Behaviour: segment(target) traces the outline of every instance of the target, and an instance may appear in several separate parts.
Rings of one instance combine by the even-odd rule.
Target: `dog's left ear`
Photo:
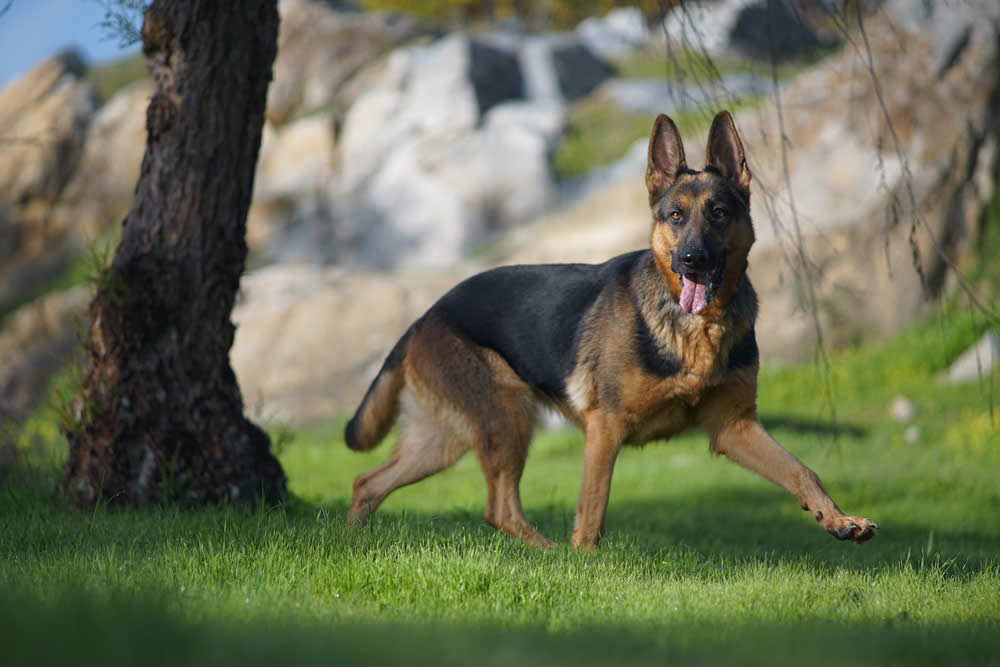
[[[740,189],[749,194],[751,175],[746,164],[744,150],[733,121],[732,117],[728,111],[723,110],[716,115],[710,130],[706,154],[706,164],[716,169]]]

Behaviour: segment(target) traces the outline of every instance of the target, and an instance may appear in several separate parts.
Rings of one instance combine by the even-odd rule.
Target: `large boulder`
[[[151,81],[139,80],[119,90],[98,111],[88,129],[82,154],[77,169],[59,200],[54,216],[74,219],[75,234],[88,239],[97,238],[107,227],[122,220],[131,203],[146,147],[146,108],[155,89]]]
[[[614,68],[596,54],[583,40],[571,35],[552,33],[526,36],[517,47],[525,84],[525,95],[533,101],[564,103],[576,100],[588,94],[615,73]]]
[[[677,52],[689,52],[716,57],[725,56],[731,52],[730,35],[741,13],[749,6],[756,4],[753,0],[719,0],[715,1],[693,0],[688,2],[677,3],[663,18],[661,28],[668,47]]]
[[[65,51],[43,61],[23,76],[0,89],[0,135],[4,140],[4,149],[0,154],[0,203],[15,204],[37,199],[51,200],[56,198],[72,175],[82,150],[87,129],[98,105],[96,92],[82,77],[84,66],[81,56],[73,51]]]
[[[78,165],[89,126],[98,107],[96,91],[82,77],[84,67],[81,57],[74,52],[63,52],[44,61],[23,76],[0,90],[0,137],[3,141],[0,157],[0,303],[21,299],[41,282],[60,269],[67,252],[68,232],[72,231],[74,220],[55,215],[56,204],[64,192]]]
[[[266,123],[256,170],[254,192],[247,223],[247,240],[251,253],[250,266],[307,260],[326,261],[327,249],[339,246],[340,240],[332,236],[336,231],[326,192],[333,179],[336,162],[334,128],[330,113],[305,117],[277,129]]]
[[[51,376],[64,367],[72,357],[74,350],[82,350],[79,332],[86,328],[81,324],[86,313],[91,294],[88,287],[78,287],[66,291],[53,293],[20,308],[5,318],[0,329],[0,427],[6,419],[18,421],[25,417],[36,407]]]
[[[281,124],[316,109],[333,105],[342,113],[360,90],[351,84],[361,73],[379,60],[379,56],[411,38],[430,33],[428,29],[405,15],[382,12],[363,12],[353,3],[322,0],[282,0],[279,6],[281,18],[278,42],[278,53],[274,65],[274,79],[268,91],[267,117],[272,123]]]
[[[762,304],[761,348],[772,354],[807,356],[814,350],[817,323],[828,343],[846,342],[860,335],[885,336],[897,331],[929,308],[941,292],[957,284],[954,270],[977,233],[978,224],[996,182],[1000,115],[1000,5],[990,0],[974,0],[946,8],[928,4],[923,18],[912,18],[913,3],[902,0],[886,2],[883,12],[864,19],[868,48],[851,48],[801,77],[781,95],[787,102],[779,112],[773,104],[739,118],[756,184],[754,207],[759,246],[750,259]],[[941,45],[949,39],[962,47],[943,57]],[[858,64],[859,58],[871,63],[872,71]]]
[[[382,268],[401,266],[448,266],[498,230],[542,212],[555,201],[556,193],[548,158],[566,119],[560,103],[524,102],[524,87],[516,54],[457,33],[429,46],[396,50],[391,56],[383,79],[356,99],[344,122],[339,149],[340,171],[331,195],[340,240],[338,261]]]
[[[641,48],[650,41],[650,33],[645,16],[639,7],[620,7],[612,10],[602,17],[591,17],[584,20],[576,27],[576,33],[589,49],[603,58],[610,58],[623,55]]]
[[[829,39],[824,39],[808,22],[799,5],[804,3],[791,0],[769,0],[765,2],[746,5],[738,14],[730,30],[729,39],[730,48],[739,54],[765,62],[790,60],[806,56],[822,48],[832,45]]]
[[[391,274],[348,272],[340,268],[309,265],[273,265],[243,276],[240,299],[232,315],[237,328],[231,358],[248,410],[266,420],[293,421],[330,419],[356,407],[387,353],[405,329],[449,287],[466,273],[462,271],[414,271]]]
[[[663,18],[662,27],[668,45],[677,51],[704,54],[711,57],[750,58],[767,63],[805,57],[823,48],[831,47],[837,42],[835,32],[824,32],[817,29],[817,24],[829,23],[830,3],[823,0],[693,0],[676,4]],[[857,6],[865,6],[872,3],[861,2]]]

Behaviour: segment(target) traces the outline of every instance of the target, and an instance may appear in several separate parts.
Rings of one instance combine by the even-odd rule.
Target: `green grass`
[[[560,546],[547,552],[526,548],[483,525],[484,486],[474,458],[466,457],[455,468],[393,495],[364,531],[346,532],[344,522],[353,476],[387,457],[389,446],[366,455],[346,451],[337,424],[300,430],[279,448],[294,497],[281,508],[235,509],[68,512],[53,493],[60,450],[57,438],[26,451],[0,480],[0,635],[6,664],[250,664],[554,664],[841,664],[996,664],[1000,658],[1000,514],[1000,417],[992,413],[992,391],[1000,385],[1000,372],[963,388],[938,383],[937,373],[988,326],[981,317],[969,312],[939,317],[883,345],[844,351],[831,359],[839,435],[835,440],[822,375],[812,366],[765,371],[761,380],[760,413],[779,440],[818,471],[842,508],[878,520],[883,531],[862,547],[832,541],[786,494],[729,462],[709,456],[703,435],[624,451],[616,468],[605,540],[597,554],[577,554],[567,547],[581,471],[582,440],[576,432],[548,432],[537,436],[521,488],[529,519]],[[919,442],[906,445],[902,426],[887,418],[887,403],[902,392],[918,405]]]
[[[613,102],[590,97],[573,105],[569,111],[567,131],[553,155],[553,169],[558,180],[582,176],[595,167],[609,164],[623,157],[634,142],[643,137],[649,137],[656,115],[639,113],[629,113]]]

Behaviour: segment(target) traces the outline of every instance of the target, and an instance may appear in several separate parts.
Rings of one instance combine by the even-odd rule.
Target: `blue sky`
[[[0,16],[0,86],[28,70],[39,61],[62,48],[75,46],[80,49],[89,64],[100,62],[138,51],[138,43],[122,50],[116,37],[109,37],[100,25],[105,13],[105,3],[100,0],[14,0],[7,12]],[[9,0],[0,0],[1,10]]]

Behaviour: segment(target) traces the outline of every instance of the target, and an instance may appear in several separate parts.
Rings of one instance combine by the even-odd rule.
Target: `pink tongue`
[[[686,312],[696,314],[700,313],[707,306],[707,290],[705,284],[696,282],[685,276],[682,279],[682,291],[680,297],[680,305]]]

